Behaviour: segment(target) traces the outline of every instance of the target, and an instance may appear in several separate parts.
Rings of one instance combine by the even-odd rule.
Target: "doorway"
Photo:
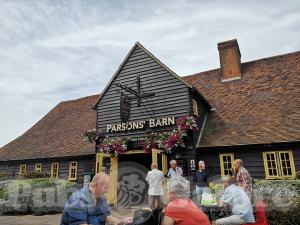
[[[153,149],[151,154],[147,154],[142,151],[130,151],[120,154],[116,158],[114,155],[106,153],[96,153],[96,173],[102,171],[110,175],[111,182],[109,191],[106,195],[107,200],[109,204],[114,206],[118,204],[119,207],[131,207],[147,205],[148,193],[148,185],[145,179],[148,172],[151,168],[151,162],[157,162],[159,169],[163,171],[166,176],[168,167],[167,164],[167,156],[157,149]]]

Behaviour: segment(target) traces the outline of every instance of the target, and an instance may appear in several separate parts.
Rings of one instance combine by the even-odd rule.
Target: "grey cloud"
[[[233,38],[238,38],[242,55],[242,60],[247,61],[255,59],[299,50],[300,46],[299,14],[300,8],[300,2],[295,0],[288,3],[281,1],[198,1],[194,0],[156,1],[136,0],[132,1],[64,0],[28,0],[24,1],[16,0],[9,1],[0,0],[0,147],[20,135],[47,113],[52,108],[61,101],[93,94],[100,93],[120,64],[135,41],[139,41],[179,75],[185,75],[219,67],[217,42]]]

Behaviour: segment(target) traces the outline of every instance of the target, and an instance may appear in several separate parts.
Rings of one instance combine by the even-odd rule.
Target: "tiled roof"
[[[183,77],[186,82],[195,87],[199,91],[215,110],[209,113],[206,122],[200,142],[200,147],[227,146],[231,145],[264,144],[284,142],[300,141],[300,51],[293,53],[271,57],[245,63],[242,63],[242,79],[222,83],[221,79],[220,70],[218,69]]]
[[[193,86],[199,91],[215,110],[208,114],[199,147],[229,146],[234,145],[263,144],[285,142],[300,141],[300,52],[288,54],[242,63],[242,79],[222,83],[219,69],[203,72],[188,76],[182,77],[184,81]],[[61,102],[25,133],[0,149],[0,161],[73,156],[94,154],[94,144],[83,142],[82,133],[86,130],[95,127],[96,121],[96,111],[91,108],[100,95],[94,95],[74,100]]]
[[[22,135],[6,145],[0,148],[0,161],[29,159],[58,157],[87,155],[96,153],[94,144],[88,143],[83,141],[83,132],[94,127],[96,123],[96,111],[91,108],[100,95],[94,95],[78,99],[61,102],[32,127]]]

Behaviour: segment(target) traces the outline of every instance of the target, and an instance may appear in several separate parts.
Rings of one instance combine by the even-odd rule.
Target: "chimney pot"
[[[223,82],[237,79],[241,79],[241,56],[238,43],[236,39],[235,39],[227,41],[218,43],[219,56],[220,60],[221,73],[221,77]]]

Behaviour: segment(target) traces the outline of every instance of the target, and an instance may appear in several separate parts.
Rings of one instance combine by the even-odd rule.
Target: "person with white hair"
[[[126,224],[130,224],[134,221],[132,217],[122,218],[118,218],[112,215],[105,197],[104,198],[104,194],[108,192],[110,183],[110,179],[108,175],[102,172],[96,174],[90,184],[75,192],[71,195],[66,204],[64,208],[62,216],[60,225],[86,225],[91,224],[104,225],[108,223],[117,225]]]
[[[175,176],[170,179],[168,186],[168,191],[170,202],[167,206],[165,210],[165,214],[161,225],[200,225],[198,224],[205,225],[210,225],[209,219],[205,213],[199,208],[195,204],[190,198],[190,182],[181,176]]]
[[[239,225],[247,223],[255,223],[252,206],[250,200],[245,192],[242,188],[235,185],[235,182],[232,176],[228,175],[227,175],[222,178],[224,187],[225,189],[224,193],[220,201],[220,206],[223,207],[228,204],[231,209],[232,213],[232,215],[231,216],[219,219],[215,221],[215,225]]]
[[[168,178],[172,178],[174,176],[182,176],[183,172],[181,168],[177,166],[177,164],[176,160],[171,160],[170,163],[170,168],[167,175]]]
[[[197,197],[199,204],[201,204],[202,196],[203,193],[207,193],[210,194],[210,190],[208,186],[208,182],[209,172],[206,168],[205,162],[200,160],[198,164],[199,168],[196,172],[195,176],[196,180],[196,191]]]

